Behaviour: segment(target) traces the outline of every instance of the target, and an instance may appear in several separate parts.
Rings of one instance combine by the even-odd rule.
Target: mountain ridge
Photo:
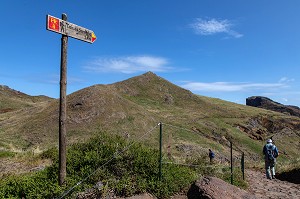
[[[279,146],[289,156],[296,156],[300,147],[296,144],[299,139],[300,119],[279,113],[224,101],[219,99],[196,95],[190,91],[175,85],[151,72],[148,72],[142,75],[108,85],[98,84],[77,91],[67,96],[67,133],[68,143],[82,141],[102,131],[129,137],[129,139],[136,139],[160,122],[170,124],[164,128],[165,134],[172,134],[171,142],[177,154],[199,153],[206,154],[208,148],[212,147],[221,154],[229,153],[228,148],[230,140],[234,141],[237,147],[244,151],[249,157],[256,158],[260,156],[261,150],[261,142],[269,136],[273,136]],[[0,135],[3,139],[0,143],[0,149],[11,150],[18,147],[26,151],[39,146],[41,150],[58,144],[58,121],[59,99],[49,99],[44,101],[31,102],[29,107],[24,107],[0,114]],[[157,145],[157,135],[152,135],[143,143],[153,146]],[[179,127],[187,130],[171,130],[170,125]],[[288,144],[294,144],[296,148],[287,148]],[[189,152],[178,150],[192,148]]]

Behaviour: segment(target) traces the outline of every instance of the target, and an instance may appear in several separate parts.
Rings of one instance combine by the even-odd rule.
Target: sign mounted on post
[[[67,130],[66,132],[67,106],[66,96],[67,78],[67,54],[68,38],[69,36],[86,42],[92,43],[97,39],[93,31],[87,29],[68,22],[66,14],[62,14],[62,19],[57,18],[49,15],[46,16],[46,29],[57,33],[62,34],[61,45],[61,62],[60,85],[60,92],[59,115],[59,184],[61,187],[64,183],[66,175],[66,136]]]
[[[50,31],[54,31],[54,32],[68,36],[90,43],[94,43],[95,39],[96,41],[96,36],[94,32],[85,28],[79,26],[64,20],[54,17],[50,15],[47,15],[46,20],[46,29]]]

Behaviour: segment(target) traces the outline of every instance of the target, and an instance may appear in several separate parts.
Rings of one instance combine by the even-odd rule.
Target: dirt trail
[[[269,180],[265,177],[265,174],[259,171],[247,170],[246,171],[246,175],[249,186],[249,190],[248,191],[253,194],[259,199],[300,199],[300,184],[296,184],[285,181],[281,181],[277,179]]]

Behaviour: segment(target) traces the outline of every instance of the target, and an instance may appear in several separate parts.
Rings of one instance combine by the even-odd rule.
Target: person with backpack
[[[215,156],[214,152],[210,149],[209,148],[209,153],[210,163],[212,163]]]
[[[264,145],[263,150],[263,151],[265,162],[266,177],[269,179],[275,179],[275,169],[276,159],[278,156],[279,155],[277,147],[273,144],[272,139],[268,139],[266,145]]]

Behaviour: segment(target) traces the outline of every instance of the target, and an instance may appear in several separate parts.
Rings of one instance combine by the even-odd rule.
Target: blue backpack
[[[278,155],[279,154],[276,154],[275,146],[273,145],[269,146],[267,146],[266,149],[267,149],[266,154],[267,158],[269,161],[273,161]]]
[[[273,152],[273,150],[271,149],[267,149],[267,156],[268,160],[272,161],[273,160],[275,159]]]

